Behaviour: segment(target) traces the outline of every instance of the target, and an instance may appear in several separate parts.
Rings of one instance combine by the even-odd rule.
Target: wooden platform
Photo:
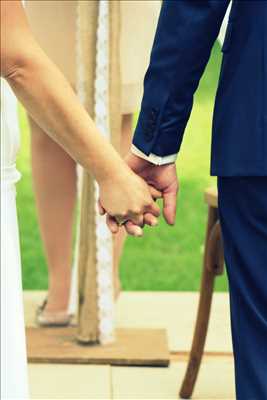
[[[168,367],[170,358],[166,335],[165,329],[118,329],[116,333],[116,341],[112,344],[101,346],[99,344],[87,345],[81,345],[75,340],[76,334],[76,327],[60,328],[42,328],[28,327],[26,332],[27,338],[27,345],[28,361],[31,363],[85,364],[101,364],[127,366],[155,366]]]

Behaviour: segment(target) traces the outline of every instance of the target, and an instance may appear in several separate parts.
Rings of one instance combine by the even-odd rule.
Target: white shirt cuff
[[[155,155],[156,154],[151,153],[148,155],[145,154],[132,144],[131,148],[131,152],[139,157],[144,159],[156,165],[162,165],[166,164],[173,163],[176,161],[177,157],[177,153],[163,157]]]

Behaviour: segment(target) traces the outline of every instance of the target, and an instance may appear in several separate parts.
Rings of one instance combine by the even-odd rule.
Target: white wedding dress
[[[19,238],[16,207],[16,191],[15,184],[20,178],[20,174],[16,169],[16,156],[19,146],[19,133],[17,115],[17,103],[14,95],[6,82],[1,78],[1,196],[1,399],[23,399],[28,398],[28,388],[27,365],[24,320],[21,274],[21,268]]]

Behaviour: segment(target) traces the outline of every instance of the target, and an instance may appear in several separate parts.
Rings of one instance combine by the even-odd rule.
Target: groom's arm
[[[144,92],[140,114],[134,136],[132,150],[135,154],[148,159],[155,164],[174,162],[182,141],[184,131],[192,109],[193,97],[210,56],[211,49],[217,37],[230,0],[164,0],[153,45],[150,62],[144,81]]]

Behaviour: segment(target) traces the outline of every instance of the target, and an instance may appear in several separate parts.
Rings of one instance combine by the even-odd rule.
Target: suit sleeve
[[[140,113],[132,144],[146,155],[153,154],[162,157],[178,153],[182,140],[184,131],[192,109],[193,97],[210,56],[211,49],[217,37],[230,0],[165,0],[162,7],[150,59],[150,63],[144,79],[144,91]]]

